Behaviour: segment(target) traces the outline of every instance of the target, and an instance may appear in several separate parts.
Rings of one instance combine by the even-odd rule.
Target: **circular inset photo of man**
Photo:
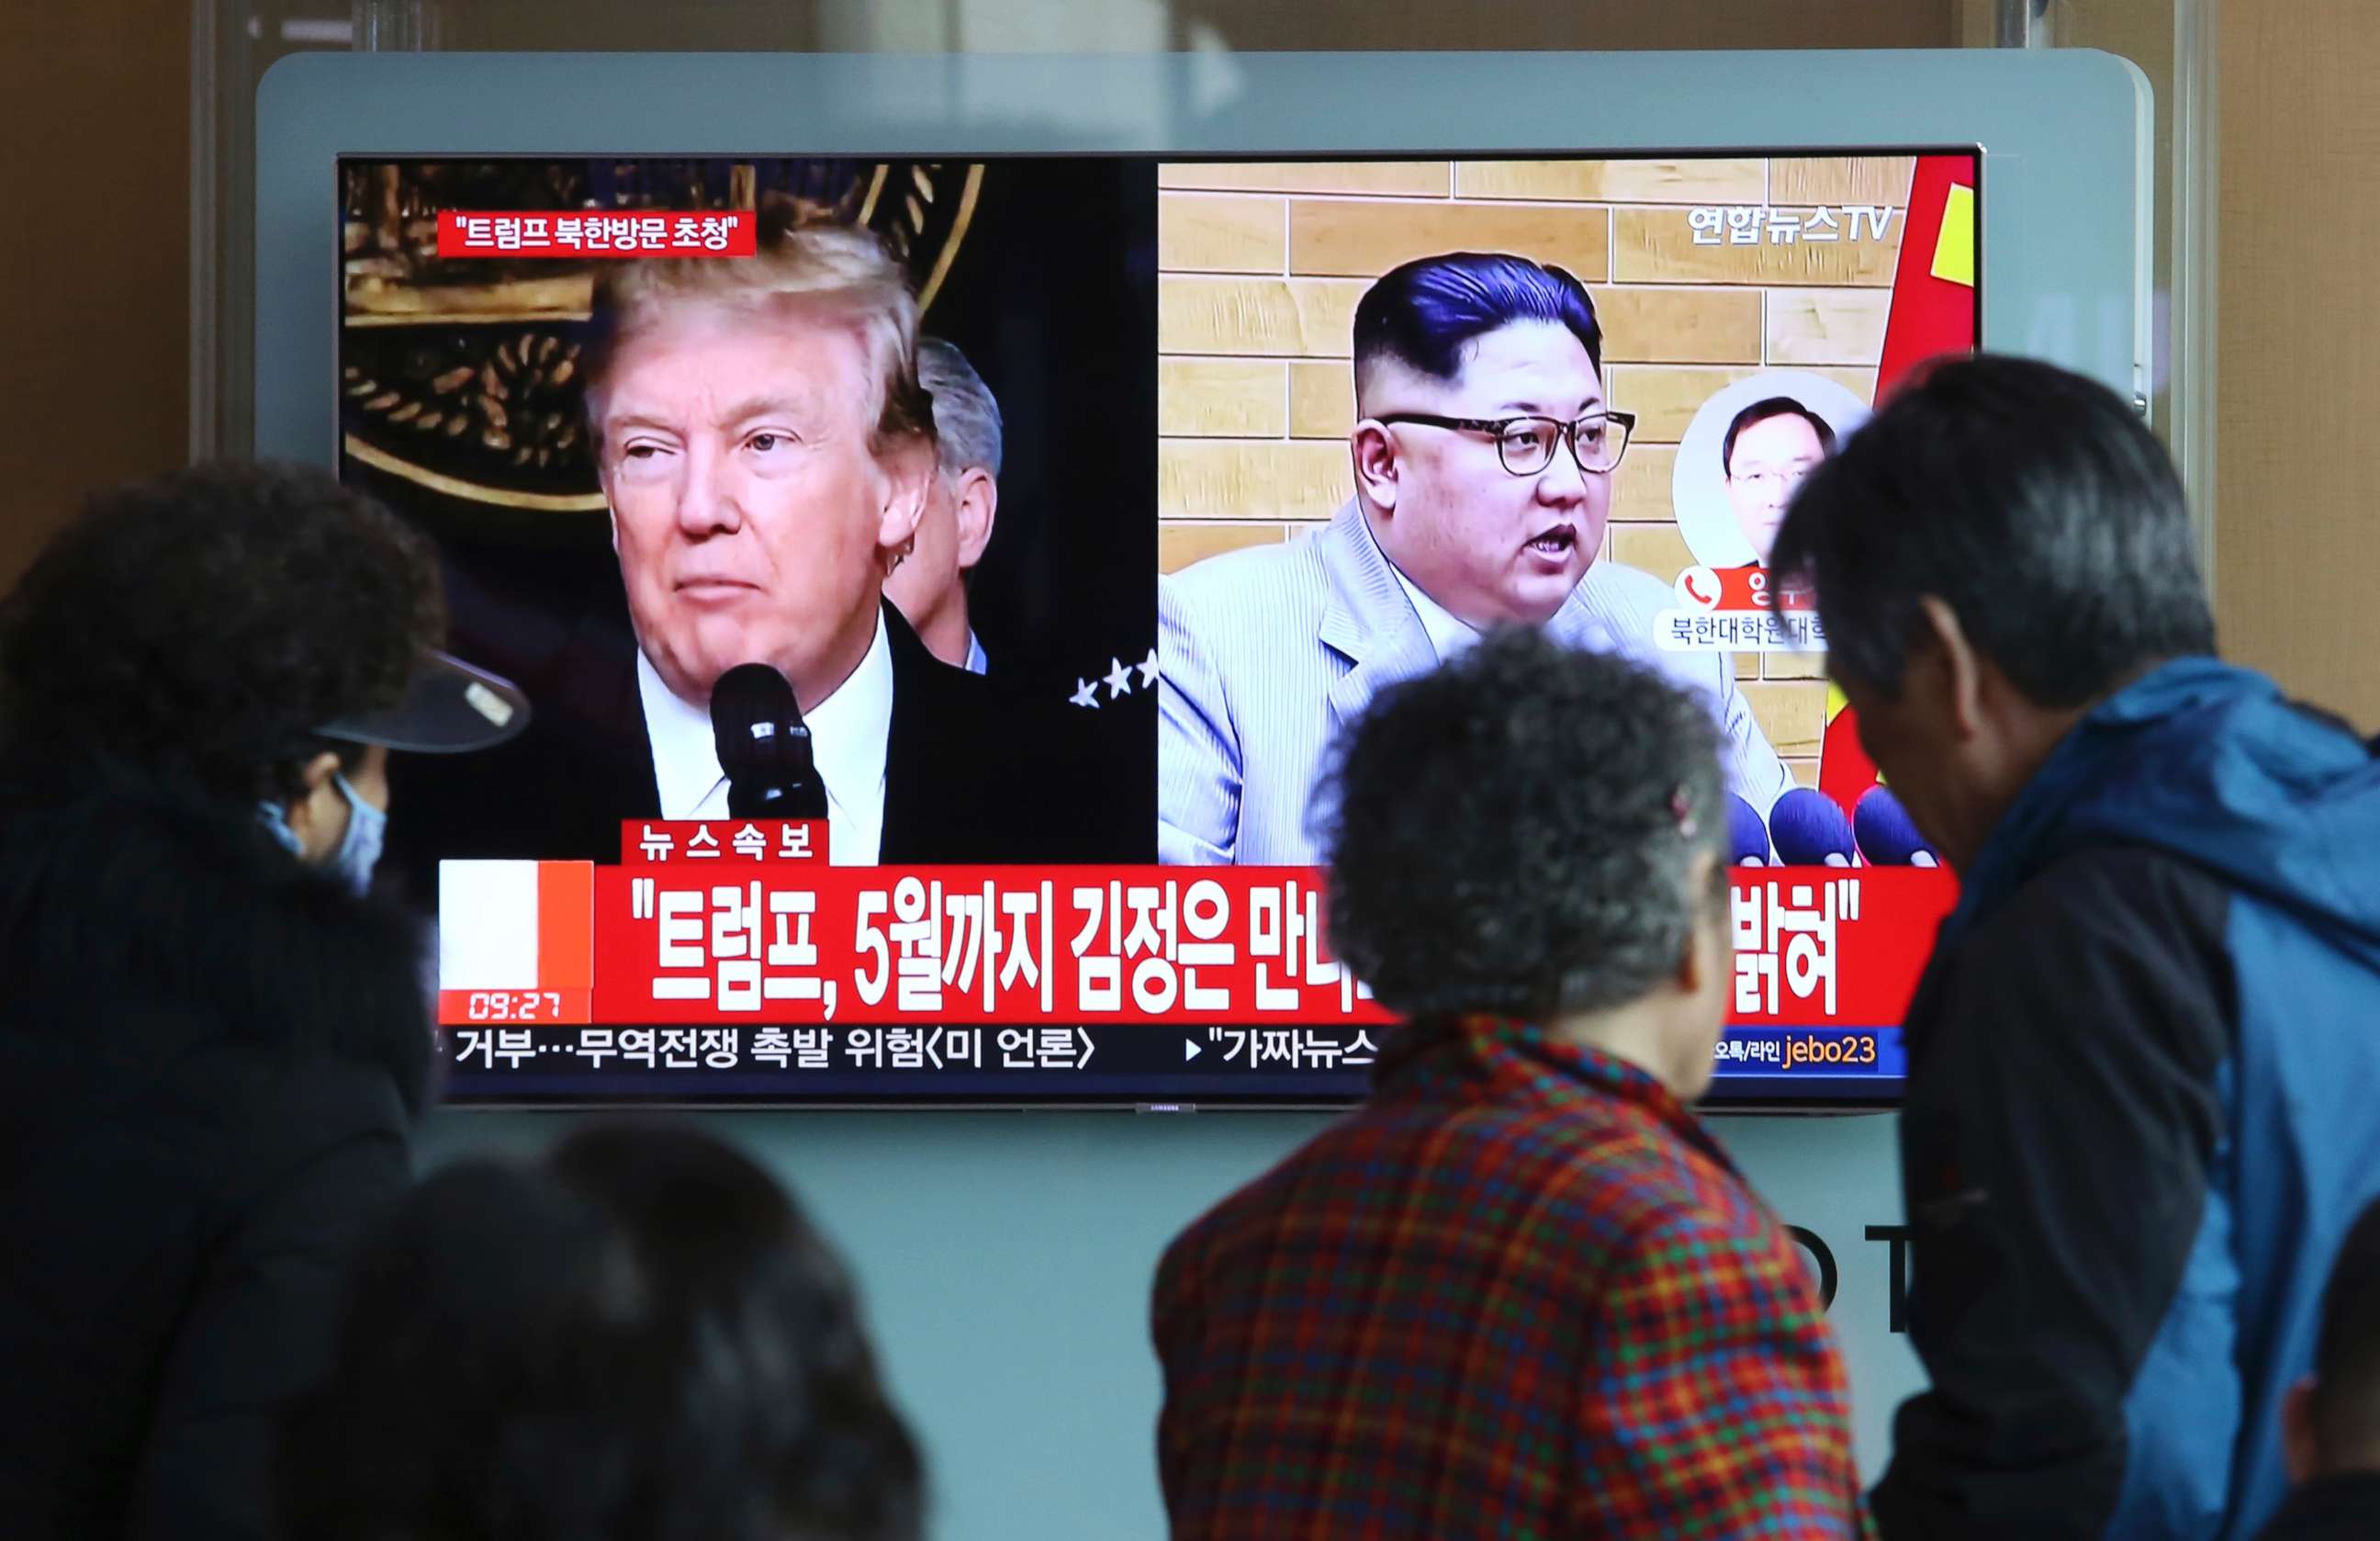
[[[1783,515],[1802,479],[1868,419],[1871,408],[1857,394],[1831,378],[1800,370],[1768,370],[1725,386],[1699,407],[1680,447],[1673,472],[1672,500],[1679,528],[1699,564],[1715,569],[1765,565]]]

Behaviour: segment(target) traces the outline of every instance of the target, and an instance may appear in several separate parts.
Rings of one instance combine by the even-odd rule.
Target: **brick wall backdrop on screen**
[[[1589,285],[1603,322],[1610,402],[1639,416],[1637,435],[1618,472],[1604,555],[1670,580],[1692,560],[1673,521],[1670,489],[1677,445],[1699,405],[1718,389],[1767,367],[1792,367],[1838,379],[1864,400],[1872,399],[1912,164],[1904,158],[1750,158],[1744,160],[1180,164],[1160,170],[1160,562],[1168,572],[1223,549],[1291,538],[1326,520],[1352,492],[1346,436],[1353,419],[1349,332],[1354,305],[1371,278],[1409,258],[1451,249],[1511,250],[1568,267]],[[1769,740],[1805,782],[1814,780],[1825,701],[1817,658],[1741,655],[1736,668]],[[1766,206],[1790,211],[1868,205],[1893,209],[1883,239],[1697,246],[1688,215],[1694,207]]]

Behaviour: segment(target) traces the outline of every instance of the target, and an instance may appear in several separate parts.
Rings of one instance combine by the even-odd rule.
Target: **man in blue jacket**
[[[2264,676],[2220,662],[2179,480],[2160,447],[2127,406],[2102,386],[2040,363],[1984,357],[1937,366],[1806,481],[1778,538],[1772,565],[1815,586],[1830,658],[1872,757],[1964,884],[1907,1018],[1911,1069],[1900,1145],[1915,1269],[1909,1326],[1933,1386],[1899,1411],[1893,1460],[1871,1500],[1887,1541],[1981,1536],[2230,1539],[2252,1535],[2285,1494],[2280,1403],[2311,1365],[2324,1280],[2349,1224],[2380,1188],[2380,759],[2337,719],[2289,703]]]

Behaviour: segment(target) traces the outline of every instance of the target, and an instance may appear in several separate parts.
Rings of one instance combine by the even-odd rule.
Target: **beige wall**
[[[2362,624],[2380,588],[2380,453],[2373,449],[2371,425],[2380,419],[2380,326],[2374,322],[2374,255],[2380,243],[2380,6],[2368,0],[2229,0],[2220,10],[2216,547],[2218,617],[2228,652],[2276,673],[2289,691],[2348,714],[2368,732],[2380,728],[2380,647]]]
[[[0,162],[13,173],[18,220],[0,245],[0,588],[5,588],[88,487],[179,465],[187,451],[187,318],[189,56],[188,6],[162,0],[12,0],[0,6]]]
[[[1603,555],[1671,581],[1694,560],[1672,517],[1671,481],[1679,443],[1699,406],[1717,391],[1766,367],[1791,367],[1837,380],[1863,401],[1872,399],[1912,168],[1907,158],[1167,165],[1160,170],[1160,562],[1167,571],[1231,548],[1290,538],[1322,522],[1351,495],[1351,317],[1370,280],[1406,259],[1449,249],[1512,250],[1569,267],[1591,287],[1603,320],[1610,403],[1638,415],[1638,431],[1618,472]],[[1814,777],[1826,700],[1815,657],[1742,654],[1736,669],[1773,745],[1805,779]],[[1833,210],[1840,227],[1832,243],[1696,244],[1688,215],[1695,206]],[[1891,208],[1883,238],[1850,239],[1845,206]]]

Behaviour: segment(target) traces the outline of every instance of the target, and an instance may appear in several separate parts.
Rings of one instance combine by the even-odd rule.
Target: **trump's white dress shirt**
[[[855,671],[824,699],[804,712],[816,767],[829,800],[830,858],[834,865],[875,865],[882,832],[887,748],[893,691],[893,671],[884,620],[880,613],[870,647]],[[709,709],[685,701],[669,689],[640,648],[637,662],[638,683],[662,818],[669,819],[709,819],[728,818],[728,781],[720,764]]]

